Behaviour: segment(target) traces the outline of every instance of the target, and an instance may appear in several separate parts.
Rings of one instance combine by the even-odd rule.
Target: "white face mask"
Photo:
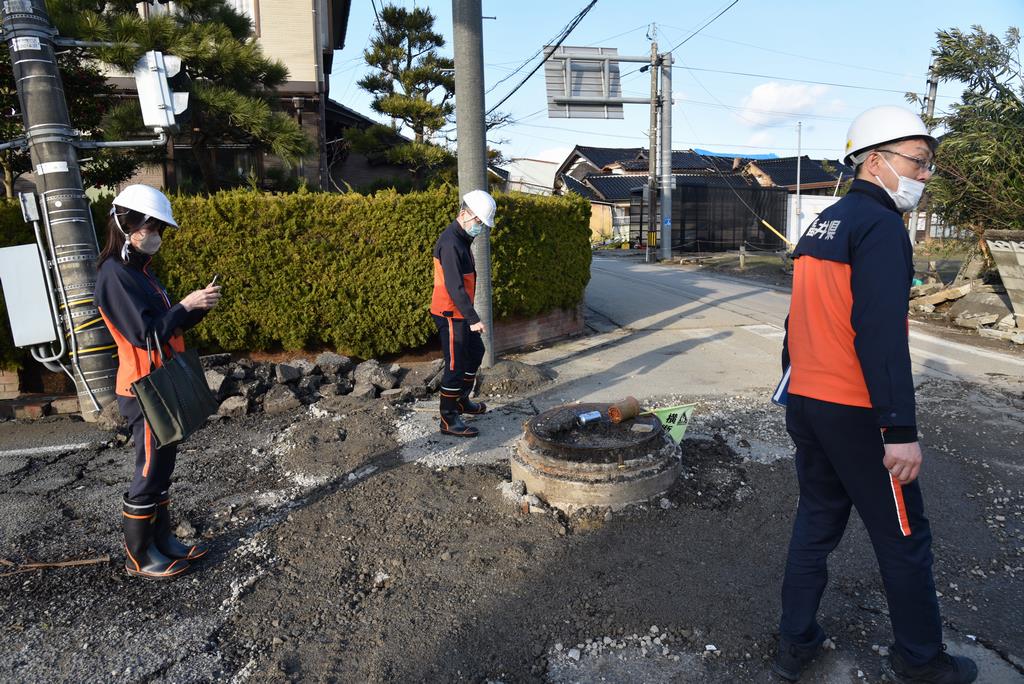
[[[884,156],[882,156],[883,161],[898,179],[898,186],[895,192],[888,189],[878,176],[874,176],[881,186],[892,199],[900,212],[912,211],[919,204],[925,186],[923,182],[899,175]]]
[[[136,249],[141,252],[148,255],[153,255],[159,250],[162,243],[162,239],[159,233],[149,233],[140,239],[135,246]]]

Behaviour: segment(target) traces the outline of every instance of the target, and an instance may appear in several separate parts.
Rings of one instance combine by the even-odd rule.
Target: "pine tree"
[[[364,54],[367,64],[377,70],[358,81],[359,86],[374,96],[371,109],[392,119],[392,126],[376,125],[363,131],[349,130],[354,149],[373,159],[387,161],[410,169],[418,185],[422,185],[428,174],[452,164],[454,158],[448,150],[431,142],[432,136],[447,123],[454,112],[454,61],[437,53],[445,44],[444,38],[434,30],[435,16],[427,9],[417,7],[410,9],[385,4],[380,12],[377,34]],[[403,125],[413,132],[413,141],[407,141],[398,134]]]
[[[47,6],[62,35],[115,44],[111,47],[93,49],[96,59],[130,73],[136,61],[148,50],[158,50],[181,57],[184,75],[175,87],[189,90],[187,121],[175,138],[190,145],[208,192],[223,186],[226,179],[219,179],[215,163],[216,148],[225,143],[240,143],[294,163],[311,152],[313,145],[294,119],[275,108],[274,91],[286,81],[289,73],[280,61],[267,58],[254,37],[252,23],[223,0],[177,0],[171,12],[144,19],[139,13],[136,1],[118,0],[103,3],[96,0],[52,0]],[[109,136],[125,137],[143,132],[140,107],[135,100],[125,100],[112,107],[107,118]]]
[[[1020,31],[1014,27],[1008,30],[1003,40],[975,25],[969,33],[955,29],[937,32],[938,43],[933,52],[935,59],[934,74],[942,81],[962,82],[966,86],[960,102],[951,106],[949,113],[930,122],[946,129],[937,156],[938,172],[928,187],[936,209],[948,222],[981,235],[987,228],[1024,230],[1024,160],[1020,153],[1024,146],[1024,81],[1019,57]]]

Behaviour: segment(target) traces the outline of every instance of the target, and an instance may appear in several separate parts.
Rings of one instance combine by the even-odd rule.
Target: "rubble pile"
[[[390,403],[402,403],[429,396],[439,388],[444,365],[441,359],[404,368],[398,364],[384,365],[374,359],[356,363],[349,357],[331,352],[323,352],[312,361],[299,358],[283,363],[262,362],[244,358],[232,360],[230,354],[214,354],[201,358],[208,386],[220,403],[219,416],[234,418],[256,413],[281,414],[303,405],[309,405],[325,397],[348,396],[369,400],[379,398]]]
[[[939,317],[959,327],[974,330],[982,337],[1024,344],[1024,317],[1014,316],[1004,286],[996,284],[986,284],[982,279],[974,279],[947,287],[940,282],[920,284],[910,289],[910,313],[925,314]]]

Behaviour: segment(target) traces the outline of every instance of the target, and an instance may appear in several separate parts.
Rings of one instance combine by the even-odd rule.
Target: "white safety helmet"
[[[172,227],[178,227],[173,217],[170,201],[162,192],[150,186],[139,184],[134,184],[126,187],[117,195],[113,201],[114,207],[136,211],[148,218],[153,218],[159,220]]]
[[[472,212],[477,217],[488,227],[494,227],[494,219],[496,211],[496,203],[493,197],[487,192],[483,190],[473,190],[463,196],[462,201]]]
[[[925,138],[934,152],[939,142],[929,132],[921,118],[913,112],[905,108],[897,106],[878,106],[865,111],[854,119],[847,134],[845,150],[844,163],[853,166],[863,163],[866,156],[862,154],[885,143],[911,138]]]

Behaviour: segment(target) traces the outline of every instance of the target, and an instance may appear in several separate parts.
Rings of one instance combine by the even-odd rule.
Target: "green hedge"
[[[167,231],[155,266],[172,296],[178,298],[206,284],[214,273],[219,273],[224,295],[222,302],[192,334],[192,341],[205,348],[232,351],[296,350],[328,346],[365,358],[421,346],[435,330],[428,311],[432,282],[431,250],[437,237],[458,211],[458,194],[453,188],[443,188],[410,194],[383,191],[370,196],[303,192],[275,195],[245,190],[224,191],[208,197],[174,197],[174,212],[182,229]],[[589,204],[577,196],[549,197],[516,194],[497,196],[498,212],[492,235],[493,306],[495,318],[539,314],[555,308],[571,308],[580,303],[590,274]],[[0,203],[0,246],[30,242],[34,239],[15,202]],[[16,367],[26,356],[13,347],[5,309],[0,317],[0,366]],[[109,204],[109,198],[94,205],[99,227]]]
[[[273,195],[244,190],[224,191],[208,197],[174,198],[174,210],[182,230],[167,232],[157,268],[168,289],[178,298],[207,283],[214,272],[219,274],[224,294],[223,302],[194,332],[200,346],[233,351],[333,347],[364,358],[421,346],[435,330],[428,311],[432,284],[432,246],[459,210],[456,190],[442,188],[409,194],[381,191],[374,195],[309,193]],[[545,197],[515,194],[497,196],[498,214],[492,237],[493,302],[495,318],[542,313],[558,307],[573,307],[582,301],[589,274],[589,203],[577,197]]]

